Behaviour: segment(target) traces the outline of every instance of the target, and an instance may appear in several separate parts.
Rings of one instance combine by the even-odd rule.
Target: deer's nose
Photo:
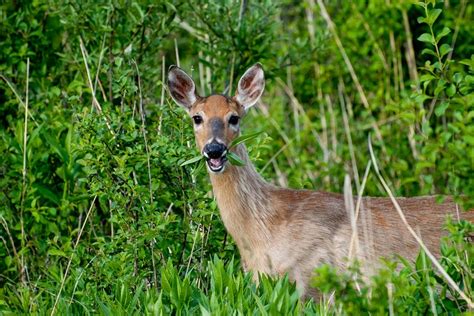
[[[226,150],[226,146],[220,143],[216,142],[212,142],[206,145],[205,146],[203,151],[205,155],[205,156],[211,159],[216,159],[220,158],[225,154]]]

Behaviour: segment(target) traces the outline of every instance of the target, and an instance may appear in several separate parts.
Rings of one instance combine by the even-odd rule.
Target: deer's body
[[[170,69],[169,82],[170,92],[177,103],[185,106],[194,120],[197,143],[207,161],[208,169],[215,197],[226,228],[237,244],[245,270],[272,275],[288,274],[303,294],[311,295],[310,280],[315,267],[326,262],[342,269],[347,265],[353,231],[350,215],[345,204],[344,195],[306,190],[295,190],[277,187],[265,181],[256,171],[249,159],[245,146],[241,144],[231,149],[227,146],[239,133],[238,120],[258,99],[263,91],[263,71],[258,64],[247,71],[239,82],[238,93],[234,98],[217,95],[202,98],[196,95],[192,79],[177,67]],[[390,199],[364,197],[361,206],[361,219],[357,223],[356,257],[363,262],[367,272],[378,266],[380,257],[390,257],[396,253],[411,260],[418,254],[418,245],[400,219]],[[418,230],[427,247],[434,253],[438,253],[438,246],[446,213],[456,214],[456,206],[449,197],[443,204],[437,204],[434,197],[398,198],[398,200],[411,226]],[[246,162],[244,166],[233,166],[226,163],[226,155],[229,149]],[[474,211],[466,216],[474,220]]]
[[[342,269],[347,265],[352,235],[351,221],[342,194],[305,190],[296,190],[277,187],[264,181],[250,162],[244,146],[240,144],[235,152],[247,163],[244,167],[229,166],[226,174],[210,175],[214,193],[218,204],[223,222],[238,246],[244,268],[249,271],[265,273],[271,275],[282,275],[287,273],[304,293],[308,293],[310,279],[315,267],[324,263],[328,263]],[[361,217],[365,220],[359,220],[358,230],[359,250],[357,254],[364,264],[365,271],[370,273],[378,266],[380,257],[389,257],[398,254],[408,259],[414,259],[418,253],[419,247],[402,222],[389,198],[363,197]],[[411,225],[418,230],[428,248],[434,253],[438,253],[439,241],[442,234],[441,228],[449,212],[456,217],[456,207],[451,198],[446,199],[443,204],[436,203],[435,197],[428,197],[401,198],[397,199]]]

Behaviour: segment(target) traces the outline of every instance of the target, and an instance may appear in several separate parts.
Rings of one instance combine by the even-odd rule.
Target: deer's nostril
[[[211,142],[213,143],[208,144],[204,147],[204,151],[207,157],[212,159],[216,159],[222,157],[226,150],[226,146],[225,146],[222,144],[215,142]]]

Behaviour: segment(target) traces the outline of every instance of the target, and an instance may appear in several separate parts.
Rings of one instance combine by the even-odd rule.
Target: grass
[[[205,171],[179,164],[197,155],[187,115],[173,106],[165,88],[166,66],[176,63],[194,75],[201,95],[234,90],[239,75],[255,61],[264,64],[268,87],[259,106],[247,116],[243,132],[265,131],[247,144],[253,162],[267,180],[283,186],[339,192],[358,197],[353,209],[354,219],[365,220],[359,209],[361,195],[414,196],[432,194],[455,195],[463,209],[472,209],[474,198],[473,165],[474,149],[474,108],[472,18],[474,7],[468,1],[437,3],[427,0],[421,6],[410,2],[379,3],[374,1],[347,4],[308,0],[300,3],[280,2],[136,2],[103,4],[70,2],[1,3],[0,7],[0,198],[0,313],[7,314],[251,314],[455,314],[472,311],[472,244],[467,240],[474,230],[471,222],[446,221],[450,235],[440,243],[443,256],[435,259],[425,250],[413,264],[401,258],[402,266],[390,262],[373,278],[362,278],[357,262],[344,273],[327,266],[319,267],[313,284],[324,294],[321,302],[300,302],[294,285],[285,278],[276,280],[264,278],[257,286],[250,275],[241,271],[237,249],[222,224]],[[352,253],[357,253],[357,231],[353,231]],[[368,133],[374,135],[370,151],[366,149]],[[395,204],[402,221],[404,212]]]

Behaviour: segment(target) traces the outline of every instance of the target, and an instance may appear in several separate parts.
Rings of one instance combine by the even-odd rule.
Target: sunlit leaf
[[[433,44],[435,43],[432,35],[428,33],[424,33],[417,38],[420,41],[429,43]]]
[[[442,31],[436,35],[436,42],[439,42],[444,36],[448,35],[451,31],[448,27],[444,27]]]
[[[194,157],[180,164],[181,167],[194,163],[198,162],[199,161],[204,158],[202,155],[200,155],[195,157]]]
[[[447,44],[443,44],[442,46],[441,44],[440,51],[440,56],[441,58],[445,56],[447,54],[452,51],[452,48]]]

